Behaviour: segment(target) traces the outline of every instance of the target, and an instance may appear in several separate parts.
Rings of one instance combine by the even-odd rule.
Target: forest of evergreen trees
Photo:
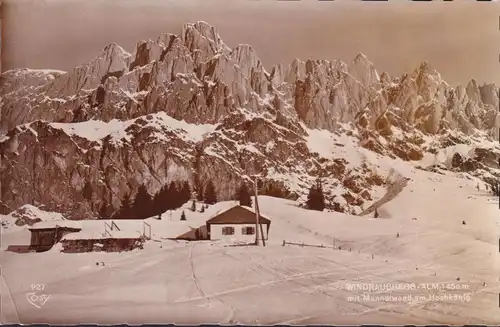
[[[130,195],[126,195],[123,200],[120,209],[113,215],[112,219],[143,219],[160,215],[169,210],[174,210],[179,208],[192,199],[192,193],[188,180],[181,183],[175,182],[163,186],[153,197],[149,194],[145,185],[141,185],[134,200],[130,199]],[[206,204],[213,204],[217,203],[217,198],[215,188],[212,181],[208,181],[204,192],[201,197]]]
[[[195,192],[192,192],[190,185],[188,181],[180,182],[172,182],[164,186],[153,196],[149,194],[145,185],[140,186],[134,200],[128,194],[123,198],[121,208],[110,217],[113,219],[145,219],[151,217],[158,216],[170,210],[178,209],[186,203],[192,201],[190,210],[194,212],[197,211],[196,204],[196,200],[203,202],[207,205],[211,205],[218,202],[215,186],[211,180],[207,182],[203,190],[199,181],[195,179]],[[310,188],[306,203],[306,208],[312,210],[323,211],[326,207],[321,178],[319,178]],[[252,194],[251,189],[243,182],[236,191],[234,198],[243,206],[253,207]],[[112,208],[105,202],[99,210],[99,218],[106,219],[110,218],[109,213]],[[92,190],[89,182],[82,190],[82,194],[84,198],[90,200],[92,197]],[[490,190],[498,196],[498,183],[490,183]],[[204,212],[206,208],[204,204],[200,209],[200,212]],[[186,219],[184,211],[181,218]],[[194,198],[193,193],[197,194]]]

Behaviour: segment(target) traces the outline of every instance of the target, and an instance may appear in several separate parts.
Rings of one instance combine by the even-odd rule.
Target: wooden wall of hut
[[[52,248],[56,243],[60,242],[63,237],[67,234],[80,231],[80,229],[64,227],[54,227],[56,228],[38,229],[34,229],[30,230],[31,232],[30,249],[39,252],[46,251]]]
[[[115,252],[130,251],[139,248],[143,247],[144,240],[140,239],[132,238],[134,239],[110,239],[88,240],[62,240],[63,248],[63,252],[68,253],[98,252]]]

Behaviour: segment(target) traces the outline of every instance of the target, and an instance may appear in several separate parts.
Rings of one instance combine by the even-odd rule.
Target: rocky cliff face
[[[497,139],[500,123],[498,87],[491,85],[480,86],[473,80],[465,87],[451,88],[426,61],[410,73],[398,78],[378,73],[366,56],[359,54],[350,64],[320,60],[294,61],[287,67],[279,65],[266,70],[253,48],[246,44],[230,49],[222,40],[214,28],[203,22],[184,25],[181,35],[161,34],[158,39],[139,42],[133,55],[114,44],[108,45],[96,58],[68,72],[32,70],[15,70],[1,75],[0,170],[1,211],[9,212],[25,204],[39,204],[77,219],[89,219],[104,211],[111,216],[127,193],[133,195],[142,184],[153,194],[165,183],[188,180],[199,192],[209,180],[214,181],[219,200],[232,199],[239,184],[259,174],[262,192],[294,199],[302,198],[316,177],[323,177],[329,208],[359,214],[362,205],[372,200],[372,189],[385,181],[376,173],[372,163],[365,161],[355,164],[341,154],[347,138],[358,147],[403,160],[421,160],[425,155],[453,145]],[[454,158],[449,167],[493,176],[497,171],[500,151],[494,146],[477,146],[469,158]],[[316,129],[326,130],[328,137],[321,139],[340,153],[318,153]]]

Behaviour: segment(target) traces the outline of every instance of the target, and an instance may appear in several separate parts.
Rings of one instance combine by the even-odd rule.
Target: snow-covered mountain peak
[[[359,212],[365,203],[371,201],[375,188],[383,184],[383,178],[377,175],[376,163],[358,157],[399,158],[406,161],[418,161],[453,144],[479,144],[498,135],[500,124],[498,88],[495,84],[478,85],[477,81],[452,89],[426,61],[408,74],[396,79],[383,72],[380,77],[374,65],[361,52],[348,64],[337,60],[295,59],[288,65],[278,64],[267,71],[253,46],[242,44],[230,49],[222,40],[215,28],[204,22],[184,25],[180,36],[164,32],[155,40],[139,41],[132,55],[113,42],[93,59],[67,73],[29,70],[8,71],[1,76],[2,113],[0,151],[4,164],[0,169],[2,185],[11,185],[13,191],[3,198],[3,205],[10,211],[34,200],[75,213],[91,217],[97,210],[115,210],[126,193],[134,193],[141,184],[146,184],[153,193],[167,181],[182,178],[201,190],[208,180],[217,179],[216,191],[221,199],[231,199],[238,184],[256,173],[263,177],[263,192],[300,200],[317,176],[329,177],[327,196],[330,207],[340,211]],[[475,157],[455,162],[457,171],[475,168],[469,172],[489,179],[499,171],[490,164],[500,151],[485,148],[480,158],[488,158],[488,165]],[[84,183],[90,183],[97,196],[82,200],[79,195]],[[35,167],[43,161],[36,178],[19,164]],[[49,180],[51,189],[43,194],[35,190],[46,187]],[[175,170],[175,178],[166,173]]]
[[[353,60],[354,63],[364,62],[365,63],[369,63],[371,64],[368,59],[366,55],[360,52],[355,56],[355,58]]]
[[[348,72],[355,78],[363,85],[366,86],[374,84],[379,82],[380,78],[378,73],[375,68],[372,62],[370,62],[366,56],[359,52],[348,67]]]
[[[226,45],[225,45],[215,28],[204,21],[197,21],[199,22],[186,24],[182,27],[181,38],[188,49],[192,52],[198,50],[200,53],[203,61],[204,61],[217,54],[222,53],[227,54],[232,50]]]

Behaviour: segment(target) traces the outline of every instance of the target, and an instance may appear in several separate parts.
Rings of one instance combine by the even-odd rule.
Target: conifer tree
[[[315,209],[317,205],[318,192],[317,191],[316,185],[312,185],[309,190],[308,196],[307,198],[306,205],[307,209],[314,210],[316,210]]]
[[[119,219],[123,219],[132,218],[133,214],[132,205],[132,203],[129,192],[124,197],[121,204],[120,208],[115,214],[112,218]]]
[[[153,203],[154,211],[155,215],[160,215],[166,211],[168,210],[170,200],[167,194],[168,189],[168,185],[165,185],[160,188],[160,190],[154,195],[153,199]]]
[[[184,211],[182,211],[181,218],[181,219],[179,220],[184,221],[186,220],[186,216]]]
[[[207,204],[213,204],[217,203],[217,195],[216,197],[215,187],[212,181],[210,180],[209,180],[206,186],[204,194],[204,202]]]
[[[318,209],[316,210],[322,211],[324,210],[326,206],[325,204],[325,200],[323,191],[322,180],[320,179],[319,178],[317,183],[318,191]]]
[[[176,184],[173,182],[171,182],[168,188],[167,193],[168,201],[168,205],[167,210],[173,210],[178,208],[182,205],[182,201],[180,198],[180,193],[177,188]]]
[[[204,213],[205,211],[205,206],[202,206],[200,210],[200,213]]]
[[[182,204],[181,205],[188,202],[191,198],[191,189],[188,181],[185,181],[183,184],[182,188],[181,193]]]
[[[135,217],[130,218],[141,219],[150,217],[156,214],[154,208],[153,204],[153,200],[147,190],[146,185],[142,185],[138,188],[138,192],[132,206]]]
[[[308,198],[307,197],[306,207],[311,210],[323,211],[325,207],[325,201],[323,193],[322,185],[321,180],[318,179],[318,180],[315,185],[312,185],[309,191]]]
[[[192,200],[191,209],[192,212],[196,212],[196,201],[194,200]]]
[[[246,206],[251,207],[252,205],[252,198],[251,198],[249,190],[245,183],[242,183],[236,197],[239,202],[240,205],[242,206]]]

